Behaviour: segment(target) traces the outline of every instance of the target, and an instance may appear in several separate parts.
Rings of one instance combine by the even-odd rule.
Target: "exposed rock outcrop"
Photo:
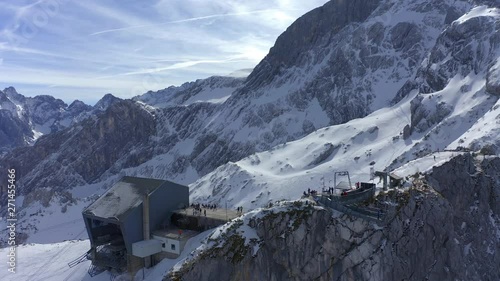
[[[435,45],[418,70],[415,79],[407,81],[401,89],[393,102],[397,102],[414,90],[418,90],[420,94],[415,97],[411,105],[411,126],[412,132],[423,132],[441,121],[454,110],[438,96],[426,94],[439,92],[447,87],[453,88],[456,83],[451,82],[453,78],[458,81],[470,76],[485,74],[486,83],[485,88],[486,92],[498,96],[500,76],[498,72],[499,65],[498,60],[498,52],[500,48],[500,27],[496,18],[496,9],[483,6],[475,8],[468,14],[456,19],[438,38]],[[459,95],[465,92],[471,91],[471,85],[464,84],[460,89],[456,89],[456,94]]]
[[[391,202],[397,206],[389,209],[384,228],[360,219],[338,214],[300,201],[281,205],[273,208],[251,212],[214,233],[197,252],[188,259],[179,271],[171,272],[166,280],[366,280],[499,280],[500,273],[496,270],[500,264],[500,207],[497,203],[500,198],[500,174],[500,158],[475,158],[470,155],[462,155],[455,158],[415,181],[412,189],[404,192],[394,192],[378,197],[379,201]]]
[[[83,120],[96,113],[105,110],[114,102],[122,100],[111,95],[107,95],[97,103],[95,107],[87,105],[81,101],[77,100],[68,105],[61,100],[48,95],[41,95],[33,97],[26,97],[20,94],[12,87],[9,87],[0,92],[0,111],[2,111],[0,118],[0,155],[4,152],[8,152],[15,148],[34,144],[40,136],[57,132]]]
[[[155,130],[154,116],[140,106],[130,101],[121,101],[112,105],[105,111],[99,114],[97,118],[88,118],[76,126],[40,138],[34,146],[16,149],[15,154],[10,154],[5,157],[0,164],[1,169],[15,168],[20,182],[19,193],[26,194],[35,189],[49,187],[54,191],[66,189],[67,187],[94,181],[105,171],[109,169],[119,159],[123,159],[125,165],[137,166],[151,156],[138,153],[129,153],[136,147],[147,142]]]
[[[269,83],[284,70],[299,64],[303,64],[307,56],[304,53],[316,48],[322,44],[325,36],[333,36],[337,34],[348,25],[353,23],[362,22],[378,7],[380,0],[370,1],[355,0],[351,1],[337,0],[333,0],[328,2],[321,7],[316,8],[298,19],[282,34],[278,38],[274,46],[270,49],[269,53],[255,68],[248,78],[248,83],[254,87],[261,86]]]
[[[306,166],[310,167],[315,166],[325,161],[329,158],[333,156],[331,155],[342,146],[340,145],[333,145],[332,143],[328,143],[324,145],[321,150],[316,152],[315,155],[318,155]]]
[[[1,109],[0,112],[0,156],[15,147],[22,146],[26,144],[26,138],[33,138],[33,133],[28,125],[20,120],[9,111]]]
[[[497,62],[488,69],[486,87],[487,92],[497,96],[500,96],[500,59],[498,59]],[[500,42],[500,39],[497,40]]]
[[[429,99],[425,100],[423,95],[419,95],[413,99],[411,103],[411,132],[415,131],[420,133],[425,131],[433,125],[437,124],[442,121],[448,115],[452,112],[452,108],[444,102],[438,102]]]

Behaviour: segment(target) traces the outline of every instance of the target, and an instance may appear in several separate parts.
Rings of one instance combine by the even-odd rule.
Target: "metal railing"
[[[359,207],[352,204],[363,202],[373,197],[374,193],[374,189],[370,189],[365,191],[358,193],[358,196],[346,200],[341,197],[337,196],[317,196],[316,198],[318,202],[325,206],[330,208],[352,216],[358,217],[366,220],[375,222],[380,223],[384,221],[385,216],[385,212],[381,209],[365,207]]]

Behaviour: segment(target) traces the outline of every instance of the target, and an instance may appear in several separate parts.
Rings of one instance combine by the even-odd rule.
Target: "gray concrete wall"
[[[188,187],[168,182],[161,187],[157,189],[154,193],[150,195],[150,225],[151,231],[160,228],[164,222],[168,224],[170,222],[170,218],[172,214],[172,211],[180,208],[183,206],[189,206],[189,191]]]
[[[228,221],[219,219],[202,216],[200,216],[197,218],[198,222],[198,226],[200,231],[204,231],[210,229],[215,228],[226,223]]]
[[[210,229],[215,228],[226,223],[228,221],[220,219],[202,216],[195,215],[195,216],[191,215],[187,215],[179,213],[176,213],[174,219],[177,220],[176,226],[183,229],[187,229],[197,231],[204,231]],[[184,221],[183,223],[179,223],[179,221]],[[188,220],[184,220],[185,217]]]
[[[88,217],[84,214],[83,213],[83,218],[86,228],[87,233],[91,244],[92,245],[94,244],[92,232],[91,234],[91,225],[90,220],[92,219]]]
[[[132,255],[131,256],[130,251],[128,255],[127,253],[127,271],[132,275],[130,276],[135,276],[138,271],[144,266],[144,262],[142,258],[139,258]]]
[[[189,205],[189,191],[188,187],[168,182],[163,186],[159,188],[150,195],[150,232],[161,227],[162,222],[169,221],[173,210],[177,209],[183,205]],[[128,213],[122,225],[122,231],[126,247],[128,252],[131,253],[133,243],[140,241],[144,239],[143,230],[143,205],[141,204]]]
[[[143,217],[142,202],[141,204],[129,212],[122,224],[122,232],[126,248],[128,253],[132,253],[132,243],[137,242],[143,240],[143,226],[142,221]]]
[[[163,252],[158,253],[154,255],[153,256],[153,262],[156,264],[160,263],[162,260],[166,258],[171,259],[175,259],[179,257],[180,255],[172,253],[161,251]]]

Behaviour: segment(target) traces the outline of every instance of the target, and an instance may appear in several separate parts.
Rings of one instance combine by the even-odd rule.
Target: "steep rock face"
[[[13,154],[7,155],[2,161],[0,165],[2,169],[16,168],[19,180],[20,193],[26,194],[35,189],[40,189],[48,187],[53,190],[65,189],[69,186],[73,186],[94,181],[105,171],[109,169],[119,158],[127,160],[126,165],[138,166],[147,157],[129,152],[136,147],[147,142],[155,132],[155,122],[152,114],[133,102],[129,101],[121,101],[112,105],[106,110],[94,118],[88,118],[77,125],[61,131],[40,138],[34,146],[15,150]]]
[[[181,269],[169,274],[164,280],[225,280],[473,280],[497,280],[500,276],[496,269],[500,264],[500,216],[498,202],[500,194],[500,176],[497,172],[500,168],[500,158],[477,159],[470,155],[462,155],[439,167],[435,167],[431,173],[415,181],[413,189],[403,192],[392,192],[377,199],[382,202],[391,202],[398,207],[389,208],[385,226],[381,227],[360,219],[338,214],[300,202],[291,203],[285,208],[281,206],[253,212],[215,232],[183,265]]]
[[[441,102],[429,99],[424,101],[424,96],[420,95],[412,99],[411,106],[411,129],[416,132],[420,133],[424,132],[435,124],[437,124],[442,121],[448,115],[453,111],[451,107],[444,102]]]
[[[109,94],[104,95],[94,106],[94,110],[95,109],[99,111],[103,111],[110,107],[111,105],[120,101],[121,101],[121,99],[114,96],[114,95],[107,93]]]
[[[0,155],[4,154],[9,150],[14,147],[21,146],[25,144],[27,138],[33,137],[33,134],[28,125],[17,118],[8,110],[3,110],[3,108],[0,112]]]
[[[390,262],[395,270],[386,276],[390,279],[394,278],[398,279],[421,280],[425,278],[432,280],[495,280],[500,278],[498,271],[492,270],[500,264],[500,214],[497,202],[500,197],[499,175],[497,171],[500,167],[500,159],[496,157],[483,160],[483,156],[476,158],[467,154],[454,158],[449,162],[432,170],[425,178],[424,185],[429,184],[431,194],[418,198],[422,195],[410,196],[408,203],[387,229],[388,241],[394,241],[391,251],[384,251],[384,262]]]
[[[472,11],[456,20],[439,36],[435,45],[417,72],[416,79],[408,81],[398,94],[394,101],[398,101],[415,89],[421,93],[412,101],[411,118],[411,125],[412,131],[423,132],[444,119],[453,110],[441,99],[441,95],[425,95],[431,93],[438,93],[447,87],[454,87],[453,79],[461,80],[467,77],[483,76],[485,80],[485,88],[488,93],[496,95],[499,78],[497,74],[497,62],[500,49],[500,26],[498,22],[498,9],[483,6],[472,9]],[[458,96],[471,90],[474,85],[466,84],[459,89],[454,90]]]
[[[359,0],[351,1],[335,0],[329,2],[322,6],[311,11],[304,16],[295,21],[284,33],[279,36],[275,44],[270,50],[268,55],[256,67],[248,78],[248,84],[254,87],[267,84],[283,71],[304,62],[304,53],[316,48],[321,44],[325,44],[324,39],[325,36],[333,36],[350,24],[366,20],[371,13],[376,9],[379,4],[380,0],[366,2]]]
[[[63,108],[67,106],[62,100],[56,99],[54,97],[47,95],[41,95],[31,99],[27,99],[27,106],[28,110],[32,116],[32,121],[37,124],[44,124],[51,119],[56,119],[60,113],[58,111]]]
[[[486,90],[493,95],[500,96],[500,60],[498,59],[497,58],[497,62],[489,68],[487,75],[487,79]]]
[[[498,55],[497,52],[500,42],[499,30],[500,26],[492,13],[491,17],[487,12],[497,10],[492,8],[485,11],[485,15],[469,18],[466,16],[460,18],[453,22],[438,39],[436,45],[431,51],[429,58],[420,75],[424,78],[424,83],[421,87],[421,91],[425,93],[429,92],[442,90],[449,80],[456,75],[466,76],[471,72],[478,74],[496,61]],[[474,9],[470,14],[485,9],[484,7],[480,7]]]
[[[206,128],[215,133],[221,142],[238,147],[245,143],[254,143],[255,151],[267,150],[278,144],[297,139],[324,126],[343,123],[356,118],[364,117],[372,111],[388,104],[406,79],[412,76],[442,30],[446,27],[445,18],[452,7],[462,14],[466,12],[469,4],[462,3],[417,1],[412,3],[373,2],[365,6],[359,2],[333,1],[301,17],[277,40],[275,48],[254,70],[241,89],[237,91],[224,103]],[[341,11],[350,11],[349,15],[319,20],[314,19]],[[292,46],[286,51],[291,57],[285,60],[280,54],[284,52],[284,46]],[[406,21],[404,17],[392,17],[396,15],[411,15],[412,21]]]
[[[372,111],[388,104],[405,81],[413,75],[427,52],[432,48],[439,34],[447,25],[445,18],[455,18],[448,13],[452,7],[457,14],[463,15],[470,6],[465,2],[434,2],[424,1],[408,2],[372,1],[368,4],[357,1],[331,1],[324,6],[307,13],[282,34],[269,54],[254,70],[241,87],[234,91],[225,103],[217,105],[164,108],[159,116],[169,117],[163,119],[164,126],[157,131],[163,136],[168,134],[170,140],[178,143],[174,146],[170,143],[161,150],[183,164],[187,158],[195,161],[190,163],[199,176],[229,161],[235,161],[254,152],[267,150],[276,145],[297,139],[322,127],[346,122],[353,119],[365,116]],[[171,147],[192,146],[193,140],[198,150],[203,148],[202,153],[180,153]],[[153,94],[147,94],[142,100],[156,102]],[[158,170],[148,175],[162,174],[161,170],[149,165],[149,170]],[[412,21],[392,15],[411,15]],[[178,126],[181,120],[190,120],[189,125]],[[184,128],[202,128],[197,132]],[[175,96],[173,92],[165,95]],[[183,114],[174,116],[178,111]]]
[[[16,147],[30,145],[32,145],[40,136],[56,132],[88,117],[98,111],[106,109],[108,106],[93,110],[94,108],[80,101],[76,100],[69,106],[59,99],[46,95],[41,95],[33,97],[26,97],[18,93],[13,87],[9,87],[0,92],[0,110],[3,111],[0,121],[3,127],[0,128],[1,134],[5,137],[0,137],[0,152],[7,152]]]

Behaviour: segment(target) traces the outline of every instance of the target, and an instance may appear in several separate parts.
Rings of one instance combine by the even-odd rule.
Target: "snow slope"
[[[185,83],[178,87],[172,86],[165,89],[154,92],[151,91],[139,96],[134,97],[133,100],[138,101],[157,108],[163,108],[171,106],[182,105],[186,106],[196,102],[222,103],[227,100],[232,93],[243,84],[244,78],[214,76],[206,79],[202,79],[192,82]]]
[[[333,172],[346,170],[350,172],[352,182],[370,181],[370,169],[391,171],[410,161],[440,150],[442,151],[456,141],[466,136],[475,123],[484,118],[483,113],[495,110],[497,99],[484,91],[485,80],[481,76],[469,75],[462,78],[454,77],[443,90],[426,95],[423,104],[430,109],[436,108],[437,103],[442,102],[451,108],[440,122],[432,125],[422,132],[415,132],[407,139],[402,139],[402,133],[405,126],[411,122],[411,107],[418,95],[415,91],[393,107],[381,109],[364,118],[353,120],[344,124],[323,128],[299,140],[279,145],[268,151],[254,154],[237,162],[224,165],[190,185],[192,201],[196,201],[223,204],[226,200],[229,206],[244,206],[247,210],[262,206],[276,200],[299,198],[304,190],[333,186]],[[443,153],[435,163],[431,155],[421,160],[420,165],[414,171],[424,171],[451,157],[450,153]],[[459,89],[468,84],[470,90],[465,93]]]
[[[408,121],[411,96],[393,108],[388,108],[377,111],[365,118],[353,120],[345,124],[323,128],[299,140],[279,145],[269,151],[254,154],[237,162],[223,165],[191,185],[191,201],[213,202],[220,204],[227,200],[229,206],[242,206],[246,209],[260,207],[274,200],[299,198],[307,188],[317,189],[323,186],[323,181],[326,187],[333,185],[333,171],[349,170],[352,182],[369,180],[370,162],[375,161],[374,167],[378,170],[382,170],[420,138],[403,141],[399,136]],[[324,160],[312,165],[325,151]],[[324,149],[332,146],[334,149]]]
[[[70,241],[48,244],[25,244],[17,248],[17,270],[15,274],[10,273],[5,270],[0,271],[0,280],[5,281],[17,281],[21,280],[38,281],[71,281],[75,280],[88,281],[110,281],[110,276],[108,272],[104,272],[94,277],[90,277],[87,272],[90,265],[90,261],[83,262],[70,269],[67,264],[87,252],[90,248],[89,240],[70,240]],[[181,262],[207,238],[214,230],[208,230],[188,240],[182,253],[177,259],[166,259],[154,267],[144,272],[145,279],[142,278],[142,270],[137,273],[135,280],[154,281],[161,280],[164,275],[173,268],[176,264]],[[7,262],[7,248],[0,248],[0,262],[4,266]],[[130,280],[124,276],[118,276],[117,280]]]
[[[470,147],[475,150],[477,150],[487,145],[495,145],[496,147],[500,147],[500,101],[496,101],[498,102],[483,116],[476,121],[473,126],[466,131],[461,137],[454,141],[449,145],[449,148],[455,148],[460,146],[465,147]]]
[[[17,224],[18,229],[25,233],[30,233],[25,243],[48,244],[69,240],[84,239],[88,238],[82,216],[82,210],[93,202],[119,179],[116,177],[112,177],[107,180],[96,184],[88,185],[75,188],[70,191],[71,198],[70,202],[62,203],[60,195],[56,196],[45,206],[40,202],[36,202],[32,204],[24,204],[23,201],[27,200],[25,196],[18,196],[16,199],[16,204],[18,211],[17,215],[18,219]],[[7,235],[5,231],[7,223],[6,220],[0,220],[0,229],[2,229],[0,237],[0,243],[5,243]]]
[[[15,274],[8,272],[4,266],[6,265],[7,249],[5,248],[0,249],[0,261],[2,264],[2,269],[0,272],[0,279],[4,281],[16,281],[20,280],[41,281],[72,281],[70,280],[100,281],[109,280],[109,276],[98,276],[92,278],[87,274],[87,270],[90,264],[90,261],[82,263],[73,268],[69,268],[67,263],[80,256],[89,250],[90,244],[87,239],[82,241],[69,241],[51,244],[28,244],[17,247],[17,269]]]
[[[442,165],[450,160],[450,159],[465,152],[441,151],[443,152],[435,152],[420,158],[415,159],[392,171],[391,173],[402,178],[414,175],[418,173],[426,173],[432,170],[433,167],[437,167]]]

